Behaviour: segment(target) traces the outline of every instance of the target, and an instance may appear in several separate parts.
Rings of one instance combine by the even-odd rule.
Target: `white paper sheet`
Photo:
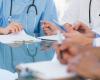
[[[60,64],[60,63],[57,58],[57,53],[55,52],[53,59],[52,58],[51,62],[55,62]]]
[[[22,71],[26,69],[24,68],[27,68],[32,71],[34,72],[35,71],[41,73],[37,75],[37,77],[47,80],[52,79],[50,80],[54,79],[58,79],[61,78],[59,79],[64,78],[70,78],[74,76],[75,76],[75,74],[69,73],[67,71],[67,66],[65,65],[63,65],[57,62],[50,61],[47,61],[43,62],[31,63],[25,64],[21,64],[20,66],[23,70]]]
[[[18,77],[17,73],[13,73],[9,71],[2,69],[0,69],[0,80],[14,80],[18,78]]]
[[[28,41],[35,42],[39,40],[34,37],[28,35],[28,33],[27,35],[23,29],[21,32],[13,34],[4,35],[0,35],[0,42],[6,44],[18,43],[19,42]]]
[[[45,40],[49,40],[58,42],[59,44],[62,43],[62,42],[65,38],[62,33],[58,31],[56,35],[47,36],[37,37],[40,39]]]

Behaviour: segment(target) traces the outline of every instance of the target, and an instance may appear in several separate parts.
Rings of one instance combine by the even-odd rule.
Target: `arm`
[[[46,2],[45,8],[41,16],[41,19],[39,20],[46,21],[53,22],[53,20],[57,20],[57,14],[55,5],[53,0],[45,0]],[[37,27],[35,31],[40,33],[40,35],[44,35],[44,31],[43,31],[42,27],[40,27],[42,25],[39,25],[39,27],[38,29]],[[48,3],[49,3],[49,4],[48,5]]]
[[[78,20],[78,17],[79,15],[78,14],[79,14],[79,0],[77,1],[76,0],[72,0],[72,2],[71,2],[70,7],[68,8],[68,10],[66,10],[64,16],[61,19],[62,20],[62,23],[64,25],[65,29],[67,29],[67,31],[72,31],[72,28],[71,27],[72,25],[70,24],[75,23]],[[56,31],[57,29],[52,28],[55,27],[56,28],[57,26],[56,27],[53,25],[53,26],[49,25],[49,23],[47,23],[44,25],[44,28],[43,28],[44,32],[48,35],[49,34],[52,35],[53,31]],[[46,14],[43,15],[46,15],[44,16],[44,20],[50,21],[49,22],[52,22],[52,20],[54,20],[54,18],[53,18],[55,16],[54,13],[55,11],[53,11],[51,16],[46,13]],[[48,11],[50,15],[50,10],[55,8],[48,9],[49,7],[48,7],[49,5],[47,6],[48,8],[46,8],[45,12]],[[45,18],[48,16],[48,18],[50,18],[50,19]],[[49,20],[52,19],[52,20]],[[51,1],[52,2],[52,0]],[[48,10],[49,10],[49,11]],[[49,26],[48,25],[49,25]],[[58,26],[59,27],[59,26]],[[69,27],[70,27],[70,28]],[[59,30],[59,29],[58,29]]]
[[[3,0],[0,0],[0,34],[5,35],[5,34],[14,33],[18,32],[22,30],[22,25],[18,23],[14,22],[10,23],[7,27],[3,28],[2,25],[3,27],[3,18],[5,18],[1,15],[3,15]]]

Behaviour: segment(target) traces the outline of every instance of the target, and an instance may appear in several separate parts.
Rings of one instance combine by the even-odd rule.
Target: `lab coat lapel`
[[[89,25],[89,4],[90,0],[80,0],[80,19],[79,17],[80,21],[81,21],[88,25]]]
[[[3,0],[3,16],[9,17],[10,15],[10,10],[11,4],[11,0]]]

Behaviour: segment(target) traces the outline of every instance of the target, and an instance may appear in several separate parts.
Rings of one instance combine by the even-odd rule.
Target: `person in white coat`
[[[99,28],[100,24],[100,8],[99,10],[100,4],[99,6],[100,2],[99,0],[72,0],[69,6],[69,7],[65,12],[65,14],[62,19],[62,23],[60,24],[62,24],[66,27],[65,28],[67,27],[67,31],[70,32],[71,35],[73,34],[72,31],[73,30],[72,26],[80,28],[82,25],[82,29],[85,25],[85,27],[88,27],[86,31],[88,32],[84,33],[86,32],[82,33],[84,32],[81,33],[86,34],[89,36],[87,37],[92,37],[92,40],[91,38],[93,45],[96,46],[96,45],[93,44],[96,44],[96,42],[98,47],[99,45],[100,46],[99,42],[100,43],[99,39],[100,35],[99,36],[100,32],[100,26]],[[54,31],[58,29],[54,26],[50,24],[52,23],[46,22],[45,23],[44,27],[43,27],[45,32],[48,36],[48,34],[53,34],[53,31],[56,32]],[[72,38],[73,36],[71,36],[70,40],[74,41],[75,43],[75,39],[74,39]],[[75,35],[77,36],[79,36],[79,34],[77,35],[77,33],[74,32]],[[79,25],[76,26],[76,23],[79,22],[77,23],[81,25]],[[76,30],[79,32],[80,32],[78,29]],[[85,41],[86,42],[87,42],[86,38]],[[82,39],[82,36],[85,36],[83,35],[81,36]],[[78,39],[80,38],[80,37],[78,38],[75,38]],[[79,42],[83,43],[82,41]],[[76,40],[77,42],[79,41],[77,40]],[[68,35],[67,38],[69,37]],[[90,39],[89,41],[91,42]],[[51,29],[52,29],[53,29],[52,31]],[[51,31],[50,33],[50,29]],[[76,36],[74,35],[74,37]]]
[[[88,25],[89,27],[90,28],[91,28],[94,33],[97,33],[95,38],[97,39],[94,39],[93,44],[95,44],[95,46],[100,46],[100,38],[97,37],[100,37],[99,33],[100,35],[100,26],[99,28],[100,24],[100,8],[99,10],[100,4],[99,6],[100,2],[99,0],[72,0],[72,1],[69,8],[67,9],[69,10],[66,10],[65,14],[62,20],[62,24],[65,24],[67,22],[69,24],[73,24],[77,22],[78,21],[80,21]]]

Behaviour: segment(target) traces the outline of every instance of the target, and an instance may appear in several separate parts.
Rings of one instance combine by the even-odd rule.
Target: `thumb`
[[[76,30],[76,31],[80,28],[81,24],[81,22],[78,22],[73,25],[74,30]]]

